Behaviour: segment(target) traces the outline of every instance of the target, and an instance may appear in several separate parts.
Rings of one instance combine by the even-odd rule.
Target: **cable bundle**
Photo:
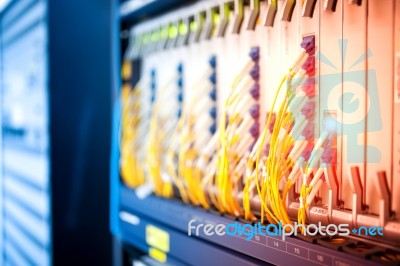
[[[177,75],[167,82],[163,88],[157,91],[155,102],[153,106],[149,132],[149,142],[147,154],[147,163],[152,182],[154,186],[154,191],[156,195],[169,198],[173,196],[173,186],[172,182],[174,177],[170,175],[175,171],[175,168],[171,169],[171,163],[169,160],[174,160],[174,154],[170,151],[175,139],[176,139],[175,134],[181,112],[181,104],[183,96],[182,90],[183,84],[182,73],[183,69],[183,65],[179,64],[177,68]]]
[[[203,189],[201,189],[201,180],[203,176],[202,169],[197,167],[197,163],[201,154],[215,132],[217,115],[216,100],[216,85],[217,79],[216,74],[216,56],[211,56],[209,63],[209,68],[193,88],[195,93],[191,100],[185,102],[183,115],[178,126],[180,133],[178,164],[178,175],[175,183],[180,192],[183,201],[186,203],[190,202],[196,205],[202,204],[205,208],[210,208]],[[200,95],[208,91],[209,97],[200,97]],[[208,77],[208,82],[204,82],[205,77]]]
[[[322,146],[326,140],[328,136],[328,132],[324,131],[321,135],[313,149],[310,157],[307,163],[302,164],[304,165],[299,165],[298,170],[291,172],[295,173],[292,175],[299,175],[298,172],[300,172],[300,176],[302,176],[302,183],[300,195],[300,206],[298,214],[298,224],[306,224],[306,211],[314,199],[321,186],[323,182],[322,177],[324,173],[324,168],[328,167],[324,164],[321,164],[318,168],[317,166],[324,152],[324,148]],[[309,180],[313,173],[313,179],[309,182]]]
[[[177,115],[179,119],[176,127],[173,133],[166,156],[166,172],[172,180],[174,185],[176,186],[182,199],[185,203],[194,202],[195,200],[194,194],[191,192],[192,184],[189,179],[187,183],[181,175],[181,171],[186,172],[184,162],[181,158],[184,153],[187,157],[187,161],[195,157],[194,151],[190,149],[192,138],[191,133],[192,133],[192,116],[185,107],[183,99],[183,65],[179,64],[177,68],[178,74],[178,78],[177,82],[178,92],[177,98],[178,102],[178,113]]]
[[[259,122],[260,110],[258,101],[260,96],[259,73],[259,47],[252,48],[249,54],[249,59],[235,80],[225,100],[219,125],[216,131],[217,110],[216,105],[216,56],[210,57],[209,68],[201,78],[193,96],[183,101],[183,64],[177,66],[177,76],[155,95],[155,72],[152,73],[151,85],[154,103],[148,133],[149,137],[146,159],[148,168],[141,168],[138,157],[141,153],[127,153],[121,148],[121,161],[131,162],[131,167],[120,170],[129,185],[135,187],[144,182],[144,176],[147,169],[154,187],[155,194],[164,197],[172,197],[174,193],[174,185],[183,201],[208,208],[213,205],[221,212],[232,214],[236,216],[244,215],[246,219],[257,219],[250,204],[255,197],[260,201],[260,213],[262,222],[266,219],[272,223],[290,224],[291,220],[287,211],[288,194],[296,183],[301,185],[299,200],[298,222],[304,224],[307,218],[307,209],[313,201],[323,182],[323,164],[318,166],[325,151],[324,143],[330,135],[324,131],[314,146],[314,119],[313,110],[315,49],[313,38],[304,38],[301,52],[288,72],[282,79],[277,90],[263,133],[259,137]],[[122,140],[124,148],[131,139],[136,139],[135,150],[146,143],[141,136],[147,132],[144,127],[138,127],[141,117],[138,102],[133,99],[127,105],[129,96],[124,95],[123,126],[130,129],[125,131]],[[276,112],[274,112],[281,89],[285,88],[284,98]],[[128,119],[130,112],[139,113],[134,118]],[[199,97],[207,89],[209,97]],[[208,77],[209,83],[203,83],[204,77]],[[140,90],[134,90],[134,95],[139,94]],[[243,206],[238,202],[243,197]]]
[[[210,177],[208,189],[208,193],[212,202],[221,212],[226,212],[238,216],[242,214],[242,208],[237,198],[242,188],[242,179],[245,173],[247,158],[253,145],[259,134],[259,107],[258,102],[260,94],[259,77],[259,47],[253,47],[249,54],[249,60],[243,68],[233,83],[232,88],[226,99],[218,131],[218,148],[216,160],[216,167],[215,176]]]
[[[122,110],[120,152],[120,169],[121,177],[125,184],[130,187],[135,188],[142,184],[145,180],[145,173],[143,167],[143,158],[145,155],[142,143],[146,142],[144,140],[147,135],[142,133],[148,128],[148,113],[146,107],[148,104],[142,104],[141,100],[146,93],[142,90],[143,82],[138,82],[138,83],[133,90],[129,85],[125,84],[123,87],[121,96],[122,100]]]
[[[301,52],[288,72],[282,79],[279,85],[270,111],[268,115],[266,126],[262,134],[258,140],[250,156],[247,167],[246,176],[246,183],[243,193],[243,206],[246,219],[256,219],[251,210],[252,191],[256,189],[261,205],[261,221],[264,222],[266,216],[269,222],[274,223],[292,224],[286,208],[286,204],[288,193],[301,174],[303,174],[303,184],[300,199],[300,209],[298,213],[298,222],[305,224],[305,211],[315,196],[322,183],[321,177],[324,171],[317,167],[323,151],[321,147],[327,137],[327,133],[323,133],[317,142],[308,159],[303,155],[309,143],[307,132],[307,117],[301,112],[309,100],[303,86],[309,78],[310,61],[309,56],[313,56],[314,50],[313,40],[306,40],[302,45]],[[284,99],[274,117],[273,111],[279,94],[284,84],[286,88]],[[308,180],[314,171],[317,171],[312,181],[308,184]]]

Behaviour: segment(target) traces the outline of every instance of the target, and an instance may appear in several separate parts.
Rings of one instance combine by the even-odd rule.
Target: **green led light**
[[[162,39],[166,39],[168,36],[168,26],[164,26],[166,27],[161,27],[160,32],[160,36]]]
[[[151,42],[153,42],[153,43],[158,41],[159,39],[159,33],[156,31],[154,31],[151,36]]]
[[[150,33],[146,33],[145,35],[144,33],[142,38],[143,44],[148,44],[151,38],[151,34]]]
[[[188,27],[190,27],[190,31],[195,32],[197,29],[197,23],[195,21],[191,21],[193,22],[190,22],[190,26]]]
[[[178,30],[177,27],[171,24],[169,27],[169,33],[168,35],[170,39],[172,39],[176,38],[178,34]]]
[[[219,13],[215,13],[217,12],[213,13],[213,24],[216,25],[218,24],[220,20],[220,17]]]
[[[230,10],[229,3],[225,3],[223,7],[223,11],[224,17],[225,20],[229,19],[230,15],[231,10],[230,12]]]
[[[238,7],[237,5],[238,11],[237,9],[238,15],[243,16],[244,14],[244,2],[243,0],[239,0]]]
[[[188,32],[188,28],[186,23],[182,22],[180,22],[179,27],[179,34],[182,35],[186,35]]]

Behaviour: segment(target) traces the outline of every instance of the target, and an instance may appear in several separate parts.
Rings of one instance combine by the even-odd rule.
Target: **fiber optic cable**
[[[136,159],[134,152],[134,140],[136,136],[136,128],[139,121],[137,117],[132,115],[132,112],[138,109],[138,105],[135,100],[136,99],[135,94],[137,94],[137,90],[131,90],[131,87],[124,86],[121,93],[122,99],[122,128],[121,132],[120,153],[120,169],[121,177],[124,183],[128,186],[134,188],[141,184],[143,181],[143,175],[139,173],[138,165]]]
[[[192,144],[193,146],[192,153],[196,152],[196,159],[189,162],[190,166],[186,174],[186,178],[192,185],[192,191],[196,196],[196,200],[195,204],[200,204],[205,208],[210,208],[209,200],[206,196],[206,189],[203,180],[208,179],[207,177],[204,177],[205,173],[210,173],[205,171],[210,165],[209,159],[204,159],[209,156],[205,154],[212,154],[216,147],[216,143],[212,141],[213,136],[216,130],[217,110],[216,100],[217,100],[216,94],[217,74],[216,70],[217,64],[217,57],[213,54],[208,61],[209,70],[208,83],[208,97],[204,99],[209,103],[197,112],[198,113],[193,114],[195,139]],[[198,98],[193,98],[193,100],[198,102]],[[192,106],[199,106],[199,104],[192,104]]]
[[[220,210],[238,216],[242,214],[242,209],[238,201],[237,197],[239,193],[238,187],[244,172],[236,172],[242,167],[238,167],[246,153],[258,137],[258,117],[252,116],[249,111],[257,102],[259,98],[259,87],[258,83],[259,71],[259,67],[258,63],[259,57],[259,49],[256,47],[251,49],[249,55],[249,59],[233,82],[231,91],[226,99],[218,131],[219,137],[217,159],[217,166],[215,178],[209,184],[209,194],[216,194],[213,203]]]
[[[271,131],[270,126],[272,112],[269,113],[265,130],[256,144],[248,163],[246,174],[246,183],[243,194],[243,205],[245,212],[245,218],[250,219],[256,218],[250,209],[250,195],[253,180],[261,203],[261,221],[266,216],[271,223],[291,223],[290,219],[285,208],[285,203],[288,192],[302,175],[302,185],[300,195],[300,208],[298,214],[298,222],[302,224],[306,223],[306,211],[323,183],[322,177],[324,165],[318,166],[320,160],[324,150],[322,146],[329,134],[324,131],[315,144],[307,161],[302,156],[310,139],[303,135],[307,125],[307,120],[304,115],[297,115],[306,105],[305,95],[298,89],[308,78],[314,74],[312,69],[314,48],[310,43],[315,41],[311,37],[302,42],[302,51],[280,83],[271,109],[273,110],[280,90],[285,83],[286,95],[279,109]],[[269,144],[267,159],[260,159],[267,135]],[[309,177],[315,172],[312,181],[308,182]],[[293,81],[294,76],[302,81]],[[284,180],[284,188],[279,187]],[[255,159],[255,155],[254,150],[258,151]],[[265,166],[260,168],[260,162]]]
[[[149,117],[145,107],[147,105],[146,100],[145,90],[143,90],[147,83],[146,79],[141,79],[132,90],[129,86],[124,86],[122,90],[122,121],[120,149],[120,169],[121,177],[125,184],[134,189],[145,182],[146,170],[143,166],[143,147],[138,140],[145,142],[143,134],[143,128],[147,128]]]
[[[153,107],[149,130],[149,140],[147,148],[146,160],[149,171],[149,175],[153,184],[155,194],[159,196],[168,198],[173,196],[173,185],[172,183],[175,176],[171,175],[172,170],[170,167],[170,157],[163,155],[166,154],[172,156],[168,151],[171,146],[171,139],[173,139],[174,131],[178,124],[180,110],[163,103],[171,103],[175,95],[179,94],[179,86],[183,82],[179,82],[182,74],[180,68],[183,66],[178,66],[178,74],[173,76],[157,93]]]
[[[297,87],[303,82],[305,73],[301,71],[301,66],[306,62],[310,51],[309,47],[303,48],[286,75],[282,79],[278,87],[271,109],[273,110],[278,96],[282,87],[286,87],[285,98],[280,107],[273,125],[272,131],[270,131],[270,124],[273,111],[271,111],[268,116],[266,126],[262,135],[259,144],[255,146],[257,150],[256,156],[249,159],[246,177],[246,183],[243,194],[243,205],[245,212],[245,218],[250,219],[255,218],[250,209],[250,183],[254,181],[256,185],[257,191],[261,204],[261,220],[263,223],[265,214],[271,223],[283,222],[284,224],[291,223],[290,219],[285,208],[285,198],[282,198],[280,187],[283,179],[287,176],[294,165],[292,160],[288,156],[294,157],[304,146],[303,142],[298,143],[294,152],[293,149],[295,142],[304,126],[304,121],[295,122],[297,111],[301,109],[304,104],[304,100],[298,100],[299,98]],[[268,155],[265,161],[261,163],[265,165],[260,177],[260,159],[267,135],[270,135]],[[288,180],[283,191],[283,196],[286,197],[288,189],[290,189],[292,180]],[[294,77],[300,77],[302,81],[293,80]]]
[[[328,132],[324,131],[321,135],[314,147],[311,153],[311,155],[307,163],[304,168],[301,168],[302,176],[302,184],[300,196],[300,205],[298,215],[298,220],[299,224],[306,224],[306,211],[308,207],[312,202],[321,186],[323,182],[321,178],[323,174],[324,168],[326,168],[326,164],[321,164],[318,168],[317,166],[322,156],[324,149],[320,147],[322,147],[328,136]],[[315,173],[311,181],[309,183],[308,180],[312,173],[316,172]]]
[[[202,135],[201,141],[208,141],[213,132],[211,131],[207,138],[209,128],[215,123],[216,115],[215,111],[208,113],[203,111],[206,109],[215,110],[216,106],[215,97],[199,99],[201,93],[204,93],[204,89],[209,90],[215,90],[216,76],[216,57],[212,56],[209,61],[209,67],[201,77],[199,81],[193,86],[194,94],[191,98],[187,97],[185,101],[181,98],[179,102],[181,102],[182,110],[178,125],[174,130],[168,151],[166,160],[167,172],[176,186],[182,199],[186,203],[191,203],[196,205],[201,204],[206,207],[209,206],[205,195],[205,191],[199,187],[202,177],[202,172],[196,166],[196,162],[199,157],[199,149],[205,146],[199,145],[197,135]],[[206,89],[204,78],[208,78],[209,84]]]

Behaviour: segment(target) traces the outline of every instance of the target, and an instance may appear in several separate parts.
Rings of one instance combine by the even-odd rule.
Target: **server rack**
[[[188,223],[193,219],[200,221],[227,224],[234,222],[242,224],[249,224],[244,220],[216,212],[184,204],[178,200],[167,200],[151,195],[144,198],[138,197],[134,190],[127,187],[121,182],[119,170],[119,151],[118,142],[120,131],[121,102],[117,100],[114,105],[113,124],[113,140],[111,164],[111,230],[115,238],[115,262],[119,264],[137,262],[142,261],[151,265],[165,264],[170,265],[218,265],[222,264],[233,265],[258,265],[265,264],[288,265],[296,264],[304,265],[374,265],[383,263],[382,254],[391,249],[390,245],[375,246],[372,239],[362,241],[367,244],[367,248],[357,248],[360,239],[351,237],[345,242],[338,244],[333,244],[329,239],[322,237],[291,237],[284,242],[277,238],[271,237],[260,237],[248,242],[244,237],[213,237],[202,235],[196,237],[188,236]],[[122,32],[141,19],[137,15],[145,11],[147,18],[169,10],[163,6],[158,7],[154,2],[126,13],[120,13],[121,19],[120,25]],[[154,228],[158,229],[156,244],[149,239],[150,235],[149,228]],[[182,1],[172,1],[171,8],[187,4]],[[139,69],[140,62],[136,61],[133,65],[135,69]],[[133,82],[136,82],[138,73],[134,73]],[[122,50],[127,47],[122,38]],[[168,248],[164,248],[164,241],[168,242]],[[395,261],[390,264],[397,265],[399,261]]]

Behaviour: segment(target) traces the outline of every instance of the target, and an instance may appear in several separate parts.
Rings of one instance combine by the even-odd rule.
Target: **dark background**
[[[48,14],[49,24],[50,113],[51,159],[53,250],[53,265],[111,265],[111,246],[112,242],[109,227],[109,166],[111,134],[112,78],[112,20],[113,0],[85,0],[71,1],[49,0],[49,10]]]

